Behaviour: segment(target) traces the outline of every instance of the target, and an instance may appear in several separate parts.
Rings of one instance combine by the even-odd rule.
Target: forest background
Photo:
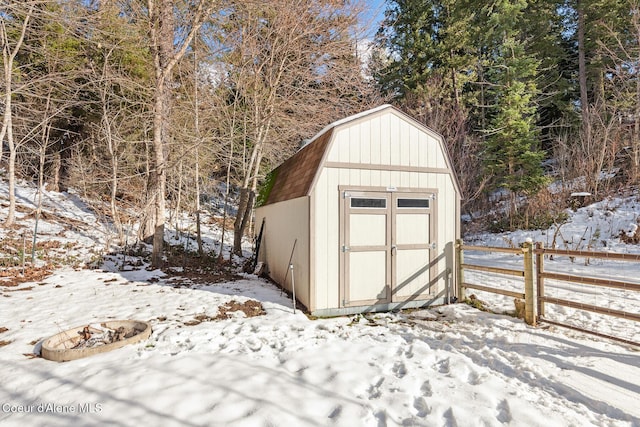
[[[2,60],[0,87],[1,129],[0,178],[9,182],[9,202],[2,226],[15,226],[15,180],[31,180],[41,189],[61,192],[71,186],[93,203],[92,207],[113,225],[114,240],[122,244],[129,229],[137,229],[138,238],[153,243],[152,265],[161,266],[166,226],[186,212],[193,217],[201,253],[200,214],[212,198],[223,201],[223,224],[233,221],[235,252],[241,252],[241,238],[250,227],[257,193],[266,173],[296,151],[300,144],[332,121],[389,102],[444,135],[463,193],[462,209],[470,227],[478,225],[495,229],[535,228],[561,222],[573,192],[580,191],[596,201],[614,192],[632,192],[640,176],[640,1],[570,0],[387,0],[383,17],[372,39],[368,2],[335,0],[216,1],[212,0],[0,0],[0,45]]]

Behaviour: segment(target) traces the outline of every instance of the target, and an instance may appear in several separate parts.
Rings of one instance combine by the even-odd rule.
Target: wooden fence
[[[533,325],[540,321],[579,330],[612,339],[636,345],[640,344],[620,337],[615,337],[570,325],[561,323],[545,317],[545,303],[558,305],[620,318],[636,321],[640,321],[640,314],[593,305],[567,299],[549,296],[545,292],[545,279],[556,280],[581,285],[595,286],[636,292],[640,292],[640,284],[580,275],[552,272],[544,270],[544,261],[546,256],[566,256],[574,258],[599,259],[633,262],[640,262],[640,255],[630,254],[621,254],[587,251],[565,250],[546,248],[539,242],[535,246],[530,242],[525,242],[521,248],[507,248],[464,245],[461,239],[456,244],[458,296],[463,301],[466,297],[466,289],[473,289],[524,299],[525,305],[525,320],[528,324]],[[523,269],[517,269],[471,264],[464,261],[464,250],[472,251],[497,252],[523,255]],[[472,283],[465,280],[464,270],[472,270],[517,277],[523,279],[523,287],[522,292],[486,286],[482,284]]]

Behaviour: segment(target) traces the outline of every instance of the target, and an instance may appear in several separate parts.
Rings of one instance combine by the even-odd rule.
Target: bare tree
[[[412,93],[407,94],[402,106],[413,116],[426,125],[441,132],[453,163],[461,190],[464,197],[461,206],[462,211],[471,214],[480,197],[484,192],[489,179],[483,172],[481,157],[482,142],[479,137],[472,134],[469,130],[470,126],[468,114],[463,105],[454,97],[449,96],[448,91],[450,90],[445,81],[437,76],[434,76],[424,83],[422,96]]]
[[[9,195],[9,208],[7,216],[4,223],[6,227],[13,225],[15,218],[16,201],[15,196],[15,167],[17,148],[14,140],[13,127],[12,102],[13,92],[12,87],[13,83],[14,61],[24,41],[25,36],[35,5],[30,3],[21,8],[3,1],[1,5],[3,18],[0,22],[0,46],[2,50],[5,95],[4,98],[4,110],[2,128],[0,131],[0,159],[2,156],[2,148],[5,135],[7,136],[9,151],[8,167]],[[5,17],[10,15],[13,20],[23,20],[18,26],[19,30],[19,36],[13,43],[10,39],[7,30]]]
[[[350,4],[326,0],[292,1],[277,0],[272,2],[250,1],[234,2],[225,37],[231,45],[228,60],[228,84],[232,89],[232,107],[237,111],[230,116],[241,117],[234,132],[246,132],[241,148],[242,158],[238,212],[234,225],[234,252],[241,255],[241,239],[250,222],[263,158],[290,154],[301,138],[311,136],[324,125],[355,110],[366,109],[372,98],[362,74],[362,65],[357,56],[354,34],[359,8]]]
[[[171,111],[170,107],[172,90],[171,81],[172,73],[176,65],[185,54],[197,32],[213,9],[214,3],[210,0],[183,3],[183,15],[179,17],[181,22],[176,22],[176,9],[173,0],[147,0],[147,6],[151,47],[155,76],[153,99],[153,132],[149,194],[153,209],[153,239],[152,266],[157,267],[161,266],[164,238],[166,199],[167,159],[169,140],[169,122]],[[187,33],[181,38],[178,29],[183,29]]]

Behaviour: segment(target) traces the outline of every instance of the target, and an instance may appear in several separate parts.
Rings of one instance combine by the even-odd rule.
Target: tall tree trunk
[[[170,0],[147,0],[150,23],[151,46],[153,57],[155,76],[153,122],[153,161],[150,176],[150,189],[152,193],[155,221],[151,262],[152,266],[156,268],[161,267],[164,240],[166,197],[166,172],[168,156],[167,148],[169,143],[169,126],[171,91],[170,79],[173,69],[184,55],[196,34],[215,4],[209,1],[201,0],[191,6],[190,22],[179,23],[191,29],[178,47],[174,46],[176,28],[174,14],[174,2]]]
[[[153,171],[155,170],[152,165],[153,161],[151,154],[151,145],[148,140],[145,143],[145,188],[143,204],[141,211],[140,226],[138,234],[138,239],[149,243],[153,236],[155,225],[155,217],[153,193],[152,189],[155,188]]]
[[[13,135],[12,112],[12,87],[13,65],[14,60],[23,43],[28,24],[35,5],[31,4],[26,14],[22,23],[20,35],[13,49],[10,49],[9,40],[4,19],[0,21],[0,46],[2,50],[3,65],[5,81],[5,102],[2,127],[0,131],[0,146],[2,146],[5,134],[7,137],[9,148],[8,182],[9,186],[9,207],[7,217],[5,221],[5,226],[11,226],[15,221],[16,200],[15,195],[15,166],[17,150]],[[0,147],[0,158],[2,151]]]
[[[154,225],[153,244],[151,262],[153,267],[158,268],[161,266],[164,241],[166,198],[165,190],[166,188],[166,168],[165,145],[163,141],[166,136],[166,128],[165,111],[168,109],[165,90],[164,79],[160,78],[156,84],[154,114],[154,122],[152,150],[152,166],[150,176],[151,182],[149,186],[153,197],[154,219]]]
[[[179,222],[180,218],[180,211],[182,200],[182,196],[183,176],[182,178],[183,172],[183,159],[181,158],[178,165],[178,185],[176,198],[175,211],[175,240],[179,240],[180,224]]]
[[[589,112],[589,105],[587,81],[586,56],[585,35],[585,21],[584,0],[577,0],[578,28],[577,27],[578,43],[578,63],[579,83],[581,108],[582,130],[582,134],[585,141],[588,144],[591,138],[591,130]]]
[[[115,226],[118,236],[119,244],[124,244],[124,233],[116,203],[118,188],[118,169],[119,165],[116,144],[112,130],[111,120],[109,114],[109,110],[107,106],[108,101],[107,88],[103,87],[101,92],[102,112],[102,125],[107,145],[111,165],[111,181],[110,206],[111,216]],[[105,56],[105,63],[103,69],[103,77],[107,80],[107,64],[108,58]]]
[[[200,204],[199,162],[199,147],[201,142],[202,142],[200,130],[199,109],[198,73],[198,55],[197,46],[193,46],[194,59],[193,63],[194,69],[194,123],[196,134],[195,163],[195,176],[194,180],[195,188],[195,205],[196,227],[196,238],[198,249],[198,255],[203,256],[203,245],[201,233]]]
[[[637,183],[640,176],[640,78],[636,78],[635,81],[636,84],[635,89],[635,97],[636,101],[635,104],[634,125],[632,141],[633,158],[632,161],[632,183]],[[636,42],[639,46],[638,52],[636,60],[639,65],[640,63],[640,23],[636,14],[634,17],[634,22]]]

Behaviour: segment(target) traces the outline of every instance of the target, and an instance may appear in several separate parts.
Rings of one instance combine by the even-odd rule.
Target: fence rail
[[[574,274],[568,274],[544,271],[544,256],[568,256],[574,258],[601,259],[620,261],[636,262],[640,263],[640,255],[570,250],[564,250],[545,248],[541,243],[537,243],[535,247],[528,241],[519,249],[482,246],[465,245],[460,239],[456,245],[456,249],[458,288],[458,298],[465,299],[465,289],[474,289],[482,291],[520,298],[525,300],[525,320],[528,324],[535,325],[537,321],[542,321],[552,324],[579,330],[597,335],[640,346],[639,343],[562,323],[545,318],[545,303],[558,305],[634,321],[640,321],[640,314],[621,310],[613,309],[571,300],[549,296],[545,291],[545,279],[556,280],[581,285],[602,287],[640,292],[640,284]],[[470,251],[497,252],[515,254],[523,254],[523,270],[491,266],[485,266],[464,262],[464,250]],[[464,270],[472,270],[498,274],[515,276],[524,278],[523,292],[503,289],[465,281]]]

